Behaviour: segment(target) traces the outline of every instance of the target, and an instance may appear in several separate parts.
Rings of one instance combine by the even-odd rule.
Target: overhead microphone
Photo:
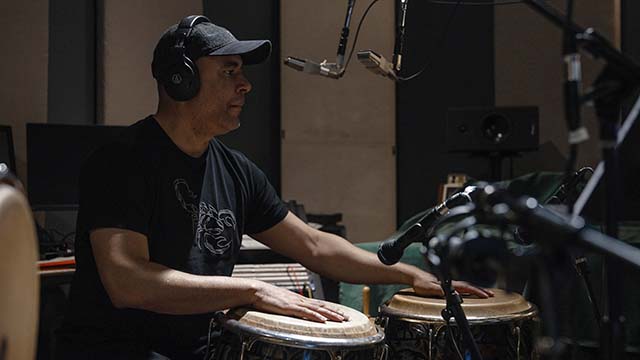
[[[367,50],[363,51],[358,51],[357,56],[358,60],[370,71],[379,75],[387,77],[393,80],[398,80],[397,76],[394,70],[394,65],[385,58],[372,50]]]
[[[335,79],[339,79],[343,75],[344,71],[341,71],[335,63],[328,63],[325,61],[321,63],[317,63],[310,60],[296,58],[294,57],[288,57],[284,60],[284,64],[298,71],[313,75],[318,75],[327,77]]]
[[[355,0],[348,0],[347,10],[344,27],[342,29],[338,46],[336,63],[329,63],[325,60],[320,63],[315,62],[311,60],[302,59],[294,57],[288,57],[284,60],[284,64],[298,71],[313,75],[319,75],[335,79],[339,79],[344,75],[345,69],[345,54],[349,32],[349,27],[354,6],[355,6]]]
[[[577,35],[566,25],[564,29],[563,51],[565,66],[565,80],[563,84],[565,115],[568,126],[568,141],[570,145],[570,155],[567,164],[566,172],[570,172],[574,170],[577,154],[577,145],[589,139],[589,135],[587,129],[582,125],[581,116],[581,101],[580,90],[582,78],[582,68],[580,55],[578,51],[578,44]],[[568,25],[572,21],[573,13],[573,0],[567,1],[567,11],[566,20]]]
[[[398,23],[398,27],[396,33],[393,58],[393,67],[395,72],[398,73],[400,72],[402,64],[402,59],[404,48],[404,42],[405,28],[408,0],[400,0],[400,18]]]
[[[402,59],[404,47],[404,40],[406,17],[407,12],[408,0],[400,0],[400,15],[396,32],[392,62],[389,61],[383,56],[372,50],[365,50],[357,53],[357,58],[366,68],[372,72],[396,81],[402,80],[399,75],[402,67]]]
[[[427,232],[435,223],[440,218],[448,213],[452,208],[472,202],[472,195],[478,188],[474,186],[469,186],[462,192],[457,193],[453,195],[440,204],[434,207],[425,215],[405,232],[398,237],[383,241],[378,248],[377,256],[382,263],[386,265],[392,265],[398,262],[402,256],[405,250],[410,244],[420,241],[426,236]]]
[[[350,33],[349,27],[355,3],[355,0],[348,0],[347,12],[345,19],[345,23],[342,29],[337,51],[337,58],[336,62],[338,67],[343,68],[345,64],[345,56],[349,31]]]

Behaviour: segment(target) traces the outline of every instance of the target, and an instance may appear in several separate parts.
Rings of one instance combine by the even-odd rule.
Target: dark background
[[[492,6],[458,6],[443,43],[441,37],[455,6],[435,4],[424,1],[414,1],[410,4],[407,22],[403,75],[410,75],[422,67],[427,61],[430,65],[422,75],[410,82],[398,83],[396,92],[397,216],[398,225],[412,215],[436,203],[437,188],[450,172],[464,172],[476,178],[486,178],[489,172],[488,161],[478,158],[472,159],[463,154],[448,154],[443,140],[447,110],[452,107],[494,106],[494,11]],[[240,0],[233,2],[205,1],[204,12],[213,21],[231,29],[240,39],[264,38],[272,40],[273,55],[268,62],[245,69],[255,89],[243,114],[243,131],[232,132],[222,138],[225,143],[241,150],[261,167],[279,193],[281,184],[280,137],[280,95],[279,0],[259,1]],[[48,123],[96,124],[96,32],[101,16],[96,12],[101,0],[50,1]],[[622,46],[624,51],[640,61],[640,23],[634,20],[640,12],[640,2],[631,0],[622,0]],[[640,131],[635,129],[623,149],[622,157],[626,194],[640,201],[639,190],[634,190],[632,182],[639,169],[634,143],[640,143]],[[535,169],[537,158],[527,156],[516,160],[518,169]]]
[[[411,81],[398,84],[396,92],[397,200],[398,225],[414,214],[434,205],[437,201],[437,186],[444,182],[448,173],[461,172],[480,178],[488,174],[488,164],[484,160],[472,159],[462,154],[448,154],[444,140],[447,110],[452,107],[494,106],[494,50],[493,27],[494,10],[492,6],[458,6],[444,42],[441,41],[445,26],[456,6],[432,4],[426,1],[415,1],[410,3],[406,27],[406,54],[403,67],[404,75],[409,75],[420,69],[427,60],[430,65],[422,75]]]
[[[422,1],[412,1],[407,21],[404,75],[410,75],[429,60],[430,66],[420,77],[410,82],[398,84],[396,93],[397,205],[398,225],[414,214],[436,203],[436,189],[450,172],[463,172],[481,179],[488,175],[488,165],[485,161],[447,153],[444,138],[447,109],[452,107],[493,106],[495,102],[494,63],[494,11],[492,6],[459,6],[450,26],[444,46],[440,46],[443,31],[453,9],[453,5],[437,5]],[[240,0],[229,2],[203,0],[204,12],[214,22],[229,28],[240,38],[269,38],[274,46],[270,62],[245,69],[256,90],[243,114],[243,131],[233,132],[222,140],[233,147],[240,149],[263,169],[275,188],[280,192],[280,99],[279,0],[259,1]],[[49,1],[48,122],[62,124],[96,124],[96,87],[96,40],[101,18],[97,10],[103,0]],[[639,214],[640,210],[629,205],[640,203],[640,197],[634,185],[640,171],[639,158],[640,130],[637,125],[622,149],[623,175],[627,213]],[[640,0],[622,0],[622,49],[640,62]],[[43,301],[40,342],[38,358],[48,358],[47,345],[51,339],[47,332],[58,319],[46,313],[60,314],[62,301]],[[47,216],[47,224],[55,228],[57,221],[73,224],[76,216],[71,214]],[[535,162],[524,158],[518,161],[521,169],[535,168]]]

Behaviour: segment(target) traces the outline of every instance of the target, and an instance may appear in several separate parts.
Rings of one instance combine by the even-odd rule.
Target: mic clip
[[[395,81],[399,80],[394,70],[394,65],[383,57],[383,56],[371,50],[367,50],[365,51],[359,51],[357,54],[357,59],[369,70],[379,75],[387,77]]]
[[[328,63],[326,59],[319,64],[320,68],[320,75],[332,78],[337,79],[341,78],[344,74],[344,68],[340,64],[334,63]]]
[[[296,70],[313,75],[319,75],[335,79],[341,78],[344,74],[344,68],[338,64],[334,63],[328,63],[326,59],[320,63],[316,63],[312,61],[293,57],[288,57],[284,60],[284,64]]]

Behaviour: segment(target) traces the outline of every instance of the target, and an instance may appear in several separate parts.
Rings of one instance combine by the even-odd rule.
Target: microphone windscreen
[[[288,57],[284,60],[284,64],[298,71],[303,71],[305,66],[305,61],[297,58],[292,57]]]
[[[395,241],[389,240],[381,243],[378,250],[377,254],[378,258],[383,264],[387,265],[391,265],[395,264],[399,261],[403,254],[404,250],[403,248],[398,248]]]

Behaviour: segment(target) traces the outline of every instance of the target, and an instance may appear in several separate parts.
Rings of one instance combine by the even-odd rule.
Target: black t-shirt
[[[151,345],[171,343],[188,345],[198,337],[206,335],[211,314],[184,316],[165,315],[136,309],[116,309],[111,302],[99,278],[89,239],[89,232],[94,229],[111,227],[129,229],[147,236],[150,260],[176,270],[201,275],[230,275],[239,252],[243,233],[251,234],[266,230],[280,222],[287,215],[287,208],[281,201],[263,173],[243,155],[228,148],[216,139],[211,141],[207,151],[199,158],[190,157],[177,147],[151,115],[127,128],[118,141],[95,152],[83,166],[80,178],[80,205],[77,225],[76,254],[77,270],[71,287],[69,308],[64,327],[78,340],[86,344],[97,344],[105,342],[134,341]]]

